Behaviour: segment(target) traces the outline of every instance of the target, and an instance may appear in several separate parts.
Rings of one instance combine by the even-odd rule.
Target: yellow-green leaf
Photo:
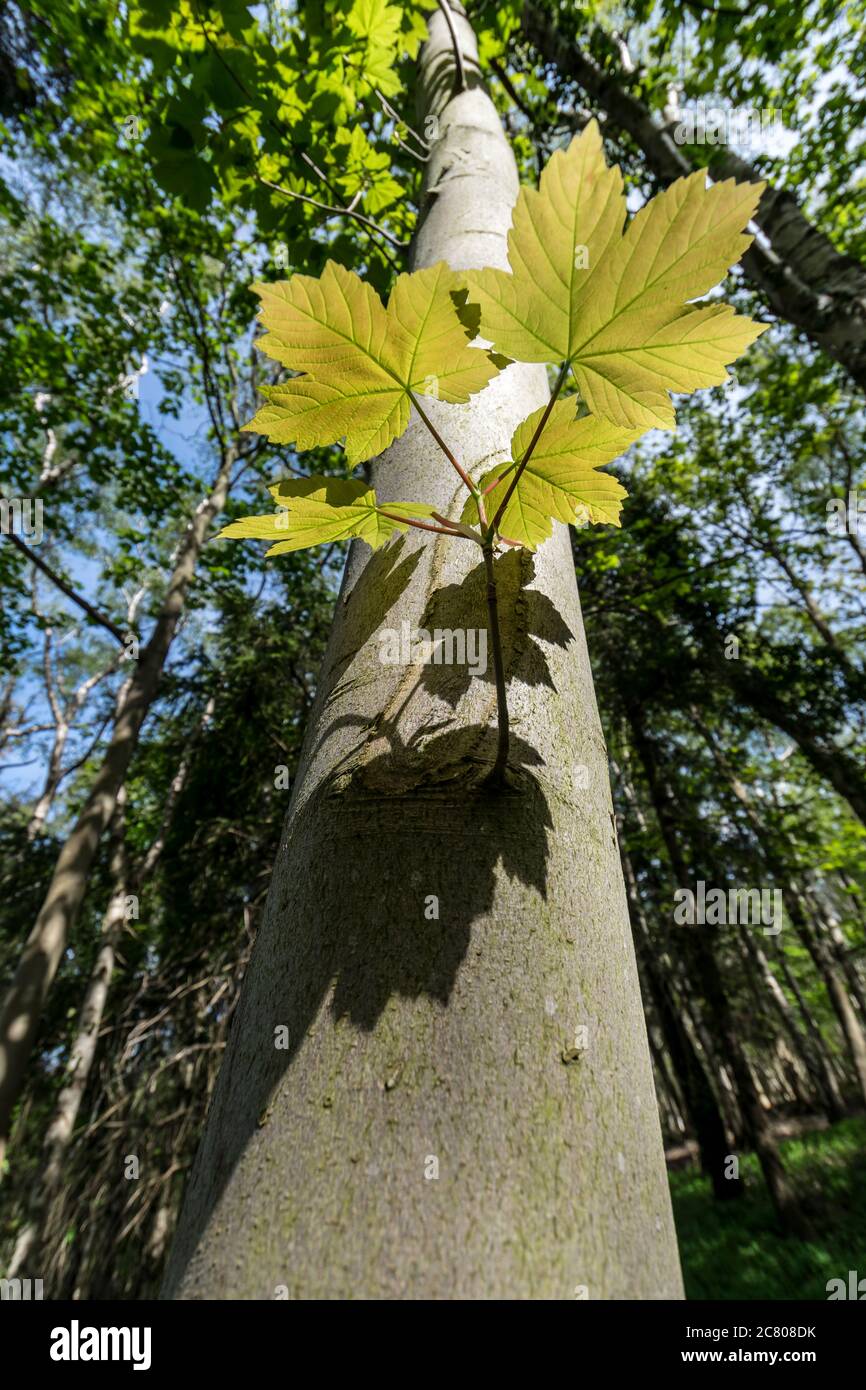
[[[663,309],[645,311],[636,330],[623,319],[614,320],[584,347],[572,365],[582,395],[590,411],[621,425],[641,429],[675,427],[675,415],[668,391],[685,393],[728,381],[727,368],[768,326],[736,314],[730,306],[717,304],[684,309],[675,317]]]
[[[575,419],[575,398],[556,401],[507,505],[500,524],[501,534],[533,550],[552,533],[552,520],[575,524],[584,520],[619,525],[619,514],[626,491],[614,477],[598,470],[622,454],[643,431],[626,430],[594,416]],[[513,462],[499,465],[490,470],[481,482],[482,490],[500,477],[501,481],[484,497],[488,518],[495,515],[511,484],[517,467],[525,456],[545,413],[542,407],[520,424],[514,434],[511,444]],[[476,517],[474,500],[468,499],[462,519],[470,522]]]
[[[520,188],[507,241],[511,273],[490,269],[467,272],[470,298],[481,305],[481,333],[503,353],[523,361],[560,362],[569,358],[575,336],[579,307],[607,259],[608,253],[619,242],[626,211],[620,169],[606,167],[598,125],[593,119],[566,151],[555,151],[542,173],[539,190]]]
[[[598,127],[592,121],[565,153],[555,153],[542,175],[539,191],[521,189],[508,242],[512,274],[495,269],[467,273],[470,298],[481,306],[480,333],[499,350],[521,360],[568,363],[590,410],[625,428],[673,428],[675,420],[670,391],[689,391],[728,380],[725,368],[766,328],[717,305],[698,308],[688,303],[715,286],[750,245],[752,238],[742,233],[756,209],[764,184],[738,184],[730,180],[708,187],[703,170],[677,181],[641,209],[621,234],[625,211],[620,175],[605,165]]]
[[[405,517],[422,519],[433,514],[430,507],[420,503],[398,502],[378,505],[374,490],[363,480],[347,480],[316,475],[306,479],[284,481],[268,489],[282,509],[268,515],[248,517],[229,524],[219,533],[221,537],[266,539],[274,542],[267,552],[268,556],[353,538],[363,539],[375,550],[397,532],[409,529]]]
[[[456,300],[463,296],[463,278],[442,263],[397,278],[386,309],[374,291],[354,273],[329,260],[320,279],[297,274],[288,281],[254,286],[264,303],[259,317],[267,332],[259,341],[260,349],[299,375],[263,392],[269,402],[245,428],[306,449],[344,439],[348,461],[352,466],[377,455],[407,428],[412,394],[427,394],[449,402],[464,403],[491,380],[502,363],[493,354],[469,346],[467,329],[458,316]]]

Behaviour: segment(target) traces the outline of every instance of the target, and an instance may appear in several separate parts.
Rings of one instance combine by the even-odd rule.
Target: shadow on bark
[[[327,1104],[327,1095],[307,1094],[318,1064],[306,1058],[303,1097],[293,1093],[286,1075],[302,1047],[316,1051],[323,1030],[347,1026],[347,1047],[363,1049],[363,1035],[376,1028],[393,999],[427,996],[445,1011],[467,951],[484,952],[484,937],[471,929],[492,912],[498,875],[507,875],[546,899],[550,810],[538,774],[542,756],[516,732],[511,735],[508,788],[497,793],[482,785],[496,751],[495,694],[490,670],[481,706],[490,712],[486,721],[456,726],[453,712],[472,679],[465,669],[446,665],[415,668],[411,691],[437,697],[447,717],[413,729],[402,697],[371,727],[361,728],[355,749],[291,818],[280,853],[270,899],[245,983],[166,1281],[170,1297],[239,1160],[284,1108],[297,1114],[299,1105]],[[509,680],[554,688],[543,643],[566,646],[573,636],[546,596],[525,587],[533,573],[531,559],[511,551],[497,562]],[[433,593],[423,623],[433,628],[486,627],[483,564],[463,580]],[[368,641],[410,576],[415,556],[400,560],[399,543],[381,554],[383,600],[361,636]],[[358,1085],[361,1105],[368,1085],[387,1087],[389,1078],[368,1076]],[[413,1039],[398,1032],[396,1047],[410,1056]],[[275,1046],[276,1030],[283,1027],[287,1047]]]

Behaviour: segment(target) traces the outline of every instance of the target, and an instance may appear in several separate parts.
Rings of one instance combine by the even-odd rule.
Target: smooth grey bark
[[[493,676],[471,680],[463,666],[382,666],[376,634],[384,627],[486,627],[483,567],[470,543],[405,537],[377,554],[353,545],[266,909],[170,1257],[164,1294],[182,1298],[574,1298],[679,1298],[682,1290],[652,1074],[613,820],[605,748],[598,719],[567,532],[560,526],[534,562],[513,552],[497,561],[512,727],[509,787],[497,793],[481,785],[497,749]],[[493,105],[479,83],[474,37],[464,17],[455,17],[469,88],[453,96],[455,67],[444,17],[435,11],[420,62],[424,111],[439,118],[413,257],[416,269],[445,258],[453,267],[506,266],[506,234],[518,186],[515,165]],[[474,476],[506,456],[513,427],[548,396],[544,369],[514,364],[468,406],[433,409],[436,425]],[[461,504],[456,479],[414,416],[407,433],[377,462],[373,480],[384,498],[422,498],[456,518]],[[274,1047],[278,1026],[288,1028],[289,1049]]]

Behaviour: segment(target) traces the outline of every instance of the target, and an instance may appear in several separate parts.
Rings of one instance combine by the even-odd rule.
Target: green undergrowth
[[[713,1199],[709,1183],[695,1167],[669,1174],[687,1298],[694,1299],[827,1299],[826,1282],[834,1278],[848,1279],[848,1270],[858,1271],[858,1278],[866,1278],[866,1120],[853,1117],[826,1130],[783,1141],[781,1147],[784,1163],[815,1229],[816,1239],[808,1242],[782,1235],[754,1155],[745,1155],[740,1165],[747,1189],[741,1202],[719,1203]]]

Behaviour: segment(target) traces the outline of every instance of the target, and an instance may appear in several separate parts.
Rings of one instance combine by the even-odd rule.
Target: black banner
[[[282,1363],[287,1372],[300,1347],[296,1339],[311,1332],[310,1319],[317,1312],[334,1319],[334,1305],[195,1302],[89,1303],[7,1299],[0,1302],[0,1365],[8,1372],[10,1353],[21,1352],[30,1371],[60,1383],[72,1377],[95,1378],[102,1372],[143,1376],[179,1372],[250,1377]],[[543,1314],[546,1333],[553,1329],[574,1339],[575,1373],[595,1361],[596,1368],[666,1372],[673,1367],[810,1367],[824,1375],[861,1363],[865,1315],[858,1301],[847,1298],[825,1302],[694,1302],[688,1303],[574,1302]],[[506,1334],[485,1346],[494,1353],[512,1346],[513,1318],[527,1316],[526,1332],[537,1328],[529,1303],[524,1314],[512,1312]],[[411,1307],[388,1320],[388,1331],[399,1335],[404,1316],[412,1320]],[[357,1330],[383,1336],[375,1314]],[[360,1347],[354,1338],[346,1350],[356,1364]],[[328,1341],[329,1373],[334,1374],[333,1343]],[[443,1307],[436,1305],[437,1330],[441,1332]]]

